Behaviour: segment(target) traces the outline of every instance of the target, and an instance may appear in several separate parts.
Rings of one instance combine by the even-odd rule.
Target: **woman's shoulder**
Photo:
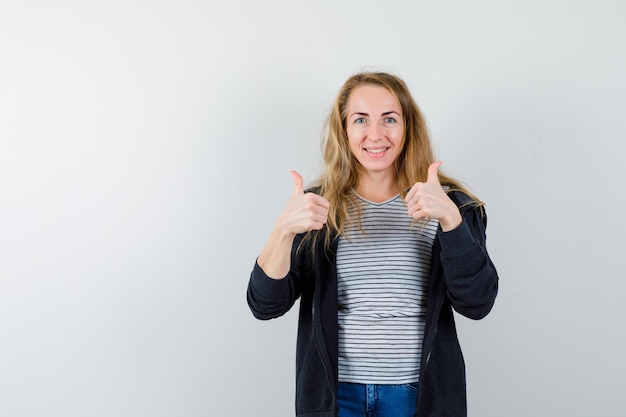
[[[444,186],[445,191],[446,189],[447,194],[457,206],[462,207],[469,205],[479,205],[479,203],[470,195],[466,192],[457,188],[449,186]]]
[[[456,204],[463,216],[472,218],[486,226],[487,222],[487,216],[484,207],[484,203],[465,191],[457,188],[450,188],[447,194],[452,201]]]

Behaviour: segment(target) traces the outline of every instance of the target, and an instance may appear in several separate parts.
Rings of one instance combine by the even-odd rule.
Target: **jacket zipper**
[[[320,346],[320,338],[318,332],[318,327],[316,321],[316,293],[314,297],[312,308],[312,316],[314,332],[316,350],[321,360],[327,379],[329,385],[331,389],[332,396],[333,402],[336,406],[336,387],[331,377],[331,373],[325,357],[322,352]]]
[[[423,377],[429,364],[432,351],[432,345],[438,331],[438,322],[437,318],[442,306],[444,296],[439,295],[441,296],[437,297],[436,304],[434,309],[433,320],[434,321],[433,326],[434,326],[431,330],[428,335],[428,339],[424,345],[427,349],[427,353],[426,360],[423,367],[420,370],[420,382],[418,388],[418,402],[415,409],[414,416],[416,415],[419,408],[419,403],[422,396],[422,383]]]

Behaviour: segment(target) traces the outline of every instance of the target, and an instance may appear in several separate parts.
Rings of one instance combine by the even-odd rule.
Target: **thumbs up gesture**
[[[315,193],[305,193],[301,175],[295,171],[290,171],[294,181],[292,193],[285,209],[277,220],[267,243],[257,259],[258,264],[267,275],[274,279],[282,279],[288,274],[290,267],[292,246],[295,235],[314,230],[320,230],[326,222],[328,217],[329,201]]]
[[[444,232],[454,229],[462,222],[462,218],[458,208],[454,202],[447,196],[440,183],[438,175],[438,170],[442,163],[441,160],[430,164],[426,182],[418,182],[411,187],[405,199],[407,204],[408,214],[416,220],[429,219],[438,219]]]
[[[304,193],[303,184],[303,180],[300,174],[295,171],[290,171],[294,181],[294,185],[291,196],[286,208],[278,220],[279,225],[282,229],[295,235],[313,230],[319,230],[323,227],[327,220],[330,203],[325,198],[313,193]]]

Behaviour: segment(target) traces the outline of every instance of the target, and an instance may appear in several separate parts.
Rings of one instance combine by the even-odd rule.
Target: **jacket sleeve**
[[[447,288],[447,295],[453,308],[459,313],[471,319],[481,319],[489,313],[494,303],[498,289],[498,277],[496,269],[489,256],[486,247],[486,214],[483,207],[461,206],[462,222],[457,228],[448,232],[442,232],[440,228],[438,233],[442,251],[440,257],[443,269],[444,278]]]
[[[247,302],[254,316],[259,319],[263,320],[267,320],[281,316],[290,310],[300,295],[301,291],[300,284],[300,275],[298,266],[297,250],[301,237],[297,237],[294,241],[292,248],[291,259],[291,267],[289,273],[283,279],[275,279],[268,277],[256,261],[251,273],[247,291]]]

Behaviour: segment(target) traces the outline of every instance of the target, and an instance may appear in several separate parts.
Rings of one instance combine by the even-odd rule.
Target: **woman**
[[[247,296],[252,313],[261,320],[281,316],[300,298],[296,375],[296,415],[311,417],[353,417],[466,416],[465,371],[451,308],[472,319],[480,319],[489,313],[497,294],[498,276],[485,247],[486,218],[482,203],[457,181],[439,172],[440,163],[435,161],[424,119],[404,82],[394,74],[366,72],[351,76],[341,88],[328,119],[324,150],[325,170],[312,189],[305,193],[301,176],[293,170],[294,188],[290,200],[277,222],[251,273]]]

